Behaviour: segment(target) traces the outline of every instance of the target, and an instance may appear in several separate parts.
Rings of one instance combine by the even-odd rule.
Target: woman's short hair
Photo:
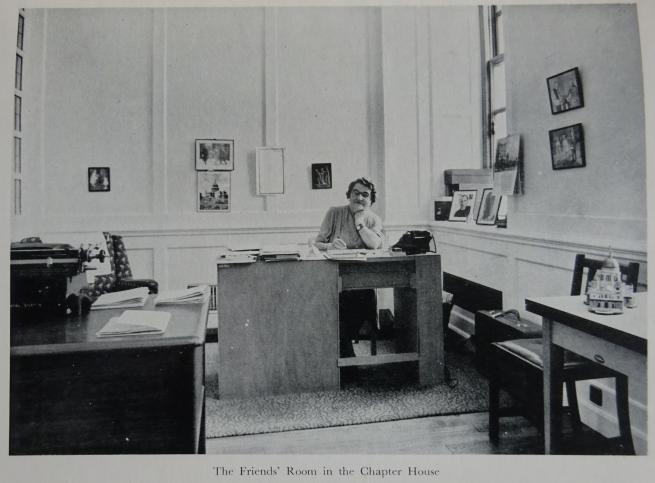
[[[356,179],[349,184],[348,189],[346,193],[347,198],[349,198],[351,194],[352,190],[357,183],[361,184],[367,188],[371,190],[371,205],[376,201],[376,194],[375,185],[370,181],[364,177],[361,177]]]

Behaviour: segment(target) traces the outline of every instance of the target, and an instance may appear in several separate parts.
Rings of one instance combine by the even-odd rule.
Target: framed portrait
[[[88,167],[88,192],[109,192],[111,187],[110,182],[110,167]]]
[[[450,214],[450,210],[452,205],[452,197],[442,197],[434,202],[434,221],[443,221],[448,220]]]
[[[547,82],[551,111],[552,114],[559,114],[571,110],[583,107],[584,103],[582,87],[578,68],[577,67],[547,78]]]
[[[317,164],[312,164],[311,167],[312,185],[312,189],[332,189],[332,180],[331,163],[319,163]]]
[[[199,212],[230,212],[231,204],[231,173],[220,172],[216,171],[197,172],[197,197],[198,203],[197,208]]]
[[[220,139],[195,139],[195,170],[200,171],[214,170],[217,171],[230,171],[234,170],[234,140]]]
[[[549,136],[552,166],[553,170],[586,167],[584,143],[583,125],[579,123],[574,125],[569,126],[549,131]]]
[[[495,225],[496,223],[498,213],[501,200],[501,195],[493,191],[493,188],[485,188],[483,191],[482,197],[476,223],[482,225]]]
[[[475,206],[475,202],[477,193],[477,190],[462,190],[454,192],[448,220],[451,221],[461,221],[466,222],[468,219]]]

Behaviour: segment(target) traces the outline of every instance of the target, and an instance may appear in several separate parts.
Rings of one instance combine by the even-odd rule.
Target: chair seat
[[[543,338],[527,338],[525,339],[518,339],[499,342],[495,343],[496,346],[512,354],[522,358],[543,369]],[[583,366],[587,364],[593,363],[569,351],[564,351],[564,369],[569,370]]]

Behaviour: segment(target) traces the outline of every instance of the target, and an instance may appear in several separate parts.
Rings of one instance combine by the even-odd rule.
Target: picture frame
[[[434,202],[434,221],[444,221],[448,220],[450,214],[450,210],[452,205],[452,197],[444,197],[439,199]]]
[[[475,207],[475,203],[477,194],[477,190],[458,190],[453,193],[453,199],[448,220],[451,221],[457,221],[466,222],[469,218]]]
[[[495,225],[497,220],[498,213],[502,196],[498,193],[494,192],[493,188],[485,188],[483,191],[477,218],[476,223],[480,225]]]
[[[234,171],[234,140],[230,139],[195,139],[195,167],[196,171]]]
[[[219,171],[203,171],[197,173],[197,212],[231,212],[231,173]]]
[[[317,163],[311,165],[312,189],[332,189],[332,174],[331,163]]]
[[[280,147],[261,147],[256,149],[256,193],[259,195],[267,195],[284,194],[284,148]]]
[[[547,78],[547,83],[551,112],[553,115],[584,107],[584,102],[582,86],[579,70],[576,67]]]
[[[109,192],[111,188],[110,177],[110,167],[88,167],[88,192]]]
[[[549,140],[551,155],[552,170],[556,170],[585,167],[586,166],[583,125],[580,123],[560,128],[549,131]]]

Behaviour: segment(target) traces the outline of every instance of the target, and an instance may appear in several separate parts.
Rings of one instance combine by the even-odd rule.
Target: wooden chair
[[[526,411],[525,415],[543,432],[543,355],[542,338],[529,338],[498,342],[491,344],[489,364],[489,437],[492,443],[497,444],[499,436],[499,392],[501,388],[508,391]],[[574,427],[579,430],[580,419],[575,382],[582,380],[608,378],[615,378],[616,404],[622,450],[628,454],[634,454],[629,415],[628,384],[628,377],[565,350],[562,380],[566,387],[568,401]],[[574,271],[570,294],[579,296],[582,292],[584,273],[586,272],[585,292],[589,281],[593,279],[594,275],[603,265],[604,260],[587,258],[584,254],[577,254],[575,260]],[[625,283],[632,285],[635,292],[640,264],[632,262],[619,265]]]

